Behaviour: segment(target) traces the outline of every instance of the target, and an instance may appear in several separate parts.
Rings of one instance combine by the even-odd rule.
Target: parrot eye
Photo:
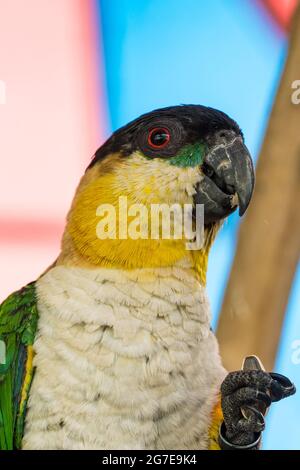
[[[171,135],[170,136],[170,131],[166,128],[161,127],[157,127],[150,130],[147,141],[149,146],[154,149],[161,149],[167,146],[170,141]]]
[[[170,117],[164,117],[163,120],[161,117],[153,119],[148,122],[142,123],[138,126],[135,136],[137,147],[146,157],[153,158],[169,158],[174,156],[182,146],[186,135],[182,124],[178,121]]]

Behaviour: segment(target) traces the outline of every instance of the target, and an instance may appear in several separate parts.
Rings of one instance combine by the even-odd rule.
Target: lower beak
[[[245,212],[250,202],[253,192],[255,179],[253,165],[249,151],[242,141],[240,137],[236,137],[232,142],[215,146],[205,157],[201,168],[203,173],[203,179],[198,183],[194,200],[195,204],[204,204],[204,220],[205,224],[209,224],[225,218],[239,206],[239,215],[242,216]]]

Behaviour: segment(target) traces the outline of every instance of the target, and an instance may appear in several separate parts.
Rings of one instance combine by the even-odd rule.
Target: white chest
[[[36,371],[30,394],[23,447],[27,449],[194,449],[206,447],[211,408],[224,375],[215,339],[209,329],[209,308],[204,289],[198,284],[189,268],[183,267],[127,272],[116,270],[100,269],[95,271],[76,268],[54,267],[37,282],[38,303],[40,316],[38,335],[34,346]]]

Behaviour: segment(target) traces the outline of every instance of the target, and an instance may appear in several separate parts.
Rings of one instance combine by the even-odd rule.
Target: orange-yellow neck
[[[92,268],[99,267],[122,269],[134,269],[168,267],[172,266],[184,259],[189,259],[194,267],[196,276],[205,284],[209,249],[213,241],[216,231],[216,227],[206,230],[204,247],[199,251],[187,250],[185,239],[154,239],[150,237],[134,239],[129,237],[122,239],[117,235],[115,239],[110,238],[102,239],[97,236],[97,228],[99,221],[99,215],[98,210],[99,204],[107,204],[117,208],[121,197],[126,196],[128,205],[138,203],[148,206],[153,203],[163,203],[171,204],[175,200],[180,204],[192,203],[192,196],[188,195],[187,186],[197,178],[196,172],[192,169],[172,168],[158,168],[156,172],[160,174],[161,181],[154,180],[155,168],[151,167],[148,173],[140,163],[138,156],[129,163],[119,160],[114,155],[113,166],[109,167],[109,161],[105,163],[106,167],[102,168],[94,167],[85,174],[81,181],[73,202],[68,218],[62,246],[62,252],[58,260],[58,264],[67,264]],[[116,209],[116,226],[120,227],[119,213]]]
[[[210,232],[207,233],[207,242],[202,250],[194,251],[183,251],[174,249],[170,250],[166,246],[156,247],[151,251],[146,246],[142,249],[131,252],[126,247],[127,240],[123,241],[124,245],[122,249],[123,254],[128,253],[128,256],[109,258],[106,254],[110,254],[112,250],[108,248],[109,240],[100,247],[99,245],[100,253],[94,252],[89,250],[85,250],[83,245],[81,245],[82,250],[77,248],[67,228],[64,234],[61,253],[56,263],[57,264],[81,267],[89,269],[101,268],[122,269],[140,269],[147,268],[168,267],[173,266],[181,260],[191,260],[191,264],[194,268],[196,277],[198,278],[202,285],[206,285],[206,278],[209,252],[213,239]]]

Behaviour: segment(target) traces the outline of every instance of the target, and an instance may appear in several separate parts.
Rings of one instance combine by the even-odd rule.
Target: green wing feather
[[[0,307],[0,346],[2,353],[0,356],[0,450],[9,450],[21,447],[28,395],[33,375],[32,356],[33,358],[33,344],[37,327],[38,315],[35,286],[35,283],[30,283],[25,287],[9,296]]]

